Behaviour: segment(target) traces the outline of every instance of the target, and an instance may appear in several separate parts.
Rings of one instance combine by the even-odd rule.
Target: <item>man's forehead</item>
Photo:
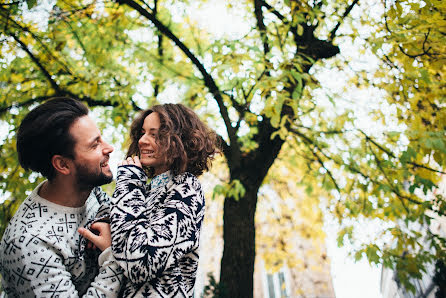
[[[70,133],[75,140],[76,143],[83,143],[87,144],[93,141],[98,137],[100,137],[100,132],[95,123],[90,117],[86,115],[79,118],[72,124],[69,130]]]

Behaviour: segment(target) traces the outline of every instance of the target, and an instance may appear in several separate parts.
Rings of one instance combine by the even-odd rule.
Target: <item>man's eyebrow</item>
[[[90,147],[91,146],[99,140],[101,139],[101,136],[99,135],[97,136],[93,139],[93,140],[89,142]]]

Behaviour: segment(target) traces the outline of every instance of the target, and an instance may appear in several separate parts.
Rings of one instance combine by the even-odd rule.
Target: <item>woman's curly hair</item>
[[[130,131],[130,139],[131,143],[127,153],[127,157],[135,155],[139,155],[139,149],[138,142],[142,135],[142,128],[145,118],[153,112],[159,113],[160,121],[160,128],[158,132],[157,145],[158,143],[159,153],[169,167],[170,171],[175,175],[185,172],[189,172],[199,177],[203,172],[209,170],[216,153],[220,152],[217,135],[203,123],[192,109],[188,108],[181,104],[165,104],[163,105],[156,105],[139,113],[132,123]],[[148,175],[153,176],[153,168]]]

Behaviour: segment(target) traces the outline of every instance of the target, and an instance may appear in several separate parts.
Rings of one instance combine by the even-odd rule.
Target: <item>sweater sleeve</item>
[[[86,228],[89,228],[92,223],[95,222],[100,221],[109,222],[110,212],[110,198],[107,193],[104,192],[101,187],[95,187],[93,190],[93,194],[96,198],[99,204],[99,208],[97,213],[94,219],[91,223],[88,224]]]
[[[141,169],[134,166],[122,166],[118,168],[117,186],[112,198],[111,216],[112,248],[117,261],[124,270],[124,275],[130,279],[134,284],[144,283],[161,276],[166,269],[177,267],[180,259],[185,255],[197,249],[202,218],[198,215],[203,208],[204,200],[199,183],[192,184],[189,178],[174,182],[172,187],[161,187],[148,193],[145,187],[145,178]]]
[[[70,272],[68,272],[64,263],[64,258],[61,254],[52,244],[32,235],[28,236],[23,235],[20,239],[11,239],[11,243],[5,247],[11,251],[5,251],[2,270],[4,282],[4,289],[8,296],[15,297],[75,297],[81,297],[74,285]],[[99,272],[82,297],[118,297],[118,295],[123,277],[122,272],[109,249],[101,252]]]

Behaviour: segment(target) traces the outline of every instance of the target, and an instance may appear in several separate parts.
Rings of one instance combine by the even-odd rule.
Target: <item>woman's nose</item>
[[[143,144],[147,144],[148,142],[148,138],[145,133],[139,140],[138,143]]]

